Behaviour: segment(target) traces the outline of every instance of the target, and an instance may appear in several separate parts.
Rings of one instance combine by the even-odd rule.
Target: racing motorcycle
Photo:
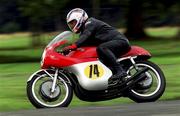
[[[37,108],[67,107],[70,103],[73,97],[73,92],[80,100],[93,102],[98,101],[108,100],[121,97],[127,97],[138,103],[145,102],[152,102],[158,100],[162,95],[164,93],[166,84],[165,77],[161,69],[155,64],[149,61],[151,54],[146,50],[138,46],[131,46],[131,50],[126,54],[119,57],[117,61],[124,69],[127,72],[128,76],[123,79],[123,81],[113,83],[109,83],[109,80],[113,74],[112,73],[111,68],[106,66],[100,61],[98,59],[95,46],[85,46],[78,49],[74,51],[70,51],[68,54],[63,52],[62,49],[66,46],[71,44],[75,42],[76,35],[69,31],[66,31],[56,36],[48,45],[43,52],[41,64],[41,69],[31,75],[27,82],[27,95],[31,103]]]

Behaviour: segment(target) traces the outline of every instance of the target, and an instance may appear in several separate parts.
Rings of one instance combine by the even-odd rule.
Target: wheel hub
[[[42,99],[43,99],[50,102],[54,101],[58,99],[61,93],[60,87],[57,85],[56,84],[55,90],[52,94],[51,89],[53,82],[50,80],[43,82],[40,87],[40,93],[42,97]]]
[[[142,93],[143,92],[149,91],[147,90],[152,86],[153,80],[151,75],[147,72],[144,74],[145,77],[142,81],[138,82],[135,87],[135,90]]]

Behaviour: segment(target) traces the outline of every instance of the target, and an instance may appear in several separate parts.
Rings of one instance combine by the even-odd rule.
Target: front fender
[[[33,77],[37,75],[38,77],[38,73],[39,74],[43,73],[41,72],[45,70],[44,69],[40,69],[42,70],[39,70],[34,73],[28,78],[27,82],[31,81]]]
[[[34,76],[40,76],[42,73],[46,73],[46,71],[48,72],[48,71],[53,71],[55,73],[55,70],[54,69],[42,69],[35,72],[35,73],[32,74],[30,77],[28,78],[27,83],[30,82]],[[60,71],[58,72],[59,73],[58,75],[60,75],[66,78],[68,84],[69,83],[71,85],[73,84],[71,82],[67,75]],[[47,70],[45,71],[45,70]],[[52,74],[52,73],[51,73]]]

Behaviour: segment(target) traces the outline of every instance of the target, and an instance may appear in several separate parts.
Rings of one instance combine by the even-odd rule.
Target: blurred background
[[[126,35],[129,39],[132,45],[138,45],[143,47],[151,52],[153,56],[151,60],[159,65],[164,72],[167,80],[167,88],[160,100],[169,100],[180,99],[180,72],[179,74],[180,66],[180,0],[101,0],[29,0],[0,0],[0,111],[6,111],[26,109],[30,109],[34,108],[27,99],[26,94],[26,81],[32,73],[40,68],[40,61],[43,49],[56,35],[66,30],[69,30],[66,24],[66,15],[71,9],[79,7],[83,9],[88,13],[90,17],[94,17],[103,21],[104,21],[113,26]],[[102,105],[114,105],[133,102],[128,99],[122,98],[109,101],[93,103],[80,101],[75,96],[70,107]]]

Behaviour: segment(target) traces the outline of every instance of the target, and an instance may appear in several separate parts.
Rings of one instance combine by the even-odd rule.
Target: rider
[[[103,62],[106,66],[111,67],[113,74],[114,75],[110,78],[110,82],[112,82],[116,80],[121,80],[122,78],[127,76],[127,74],[123,69],[121,65],[116,62],[117,58],[121,55],[125,54],[126,53],[130,50],[130,45],[128,40],[123,34],[119,32],[114,28],[107,24],[106,23],[94,18],[88,18],[88,16],[86,12],[82,9],[78,8],[74,8],[76,9],[72,9],[67,15],[67,23],[72,32],[76,33],[80,33],[80,38],[73,44],[64,48],[63,50],[66,51],[77,49],[79,47],[87,45],[94,45],[92,46],[98,45],[97,49],[96,50],[99,58],[101,62]]]

